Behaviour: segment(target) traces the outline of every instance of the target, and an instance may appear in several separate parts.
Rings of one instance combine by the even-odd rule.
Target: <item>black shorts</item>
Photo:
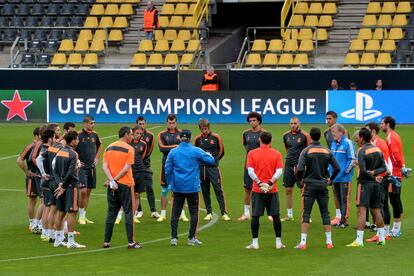
[[[374,182],[367,182],[362,184],[358,182],[357,194],[357,198],[356,202],[358,207],[359,206],[369,208],[380,208],[381,206],[381,188],[382,190],[381,184]]]
[[[95,189],[96,187],[96,168],[94,167],[86,169],[83,168],[80,168],[78,173],[79,181],[79,186],[80,188]]]
[[[144,170],[144,179],[145,187],[152,187],[153,185],[153,173],[151,169],[149,168],[145,169]]]
[[[168,186],[167,183],[165,175],[165,163],[163,163],[161,164],[160,175],[160,182],[161,186],[165,186],[166,187]]]
[[[44,205],[46,206],[50,206],[51,204],[52,198],[51,194],[51,190],[48,188],[42,188],[43,200]]]
[[[56,191],[57,186],[56,182],[54,180],[50,180],[49,182],[51,201],[51,205],[56,206],[56,200],[57,200],[55,195],[54,194],[55,189]]]
[[[244,174],[244,180],[243,187],[248,190],[252,190],[252,188],[253,182],[248,173],[247,167],[246,169],[245,167]]]
[[[296,175],[295,174],[297,165],[294,166],[285,166],[284,170],[283,181],[283,186],[287,188],[293,188],[295,184],[297,181]]]
[[[264,210],[266,209],[268,215],[271,216],[278,216],[280,210],[278,193],[259,193],[253,192],[252,195],[252,216],[263,216],[264,214]]]
[[[135,186],[134,187],[135,193],[140,193],[145,192],[146,188],[145,187],[145,176],[144,171],[139,171],[141,172],[134,172],[133,174]]]
[[[68,213],[69,212],[76,212],[78,211],[79,203],[79,187],[80,186],[71,184],[67,188],[64,193],[57,198],[57,202],[56,204],[57,210]]]
[[[41,197],[41,193],[42,193],[40,186],[40,178],[38,177],[27,177],[26,175],[26,195],[29,197]]]

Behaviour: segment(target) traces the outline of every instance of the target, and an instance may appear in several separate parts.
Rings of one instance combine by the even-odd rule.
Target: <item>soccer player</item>
[[[364,247],[363,239],[367,208],[371,208],[377,227],[379,234],[378,245],[385,245],[385,237],[384,224],[380,209],[381,205],[381,188],[379,184],[382,180],[381,174],[386,171],[386,167],[382,153],[380,149],[374,146],[371,142],[372,136],[370,131],[365,128],[360,128],[359,135],[362,145],[358,152],[358,164],[359,168],[357,196],[356,202],[358,209],[358,214],[357,237],[355,241],[347,245],[347,247]]]
[[[37,127],[33,130],[34,141],[26,146],[22,153],[21,153],[17,159],[17,163],[26,176],[26,194],[29,199],[27,208],[29,220],[29,230],[36,234],[40,234],[41,230],[39,227],[41,224],[40,220],[41,214],[41,208],[42,204],[41,203],[37,211],[37,215],[35,217],[35,209],[37,201],[37,197],[40,197],[41,193],[40,186],[40,182],[38,186],[37,184],[38,182],[35,174],[36,170],[36,167],[31,158],[29,158],[31,152],[40,138],[39,133],[41,128]]]
[[[252,194],[252,218],[251,222],[252,242],[246,249],[258,249],[259,247],[258,237],[259,229],[259,219],[264,213],[265,208],[268,215],[272,217],[274,230],[276,238],[275,245],[277,249],[285,248],[281,240],[281,236],[282,230],[279,211],[280,210],[277,184],[276,182],[282,174],[283,170],[283,162],[281,153],[275,149],[271,148],[272,134],[269,132],[262,132],[259,137],[260,147],[249,152],[247,156],[247,161],[246,165],[249,175],[253,181]]]
[[[285,167],[283,179],[283,184],[286,189],[286,196],[287,216],[281,219],[281,221],[294,221],[293,210],[293,187],[297,182],[296,171],[299,158],[301,152],[305,148],[311,143],[310,139],[309,134],[300,128],[300,119],[294,116],[290,120],[290,131],[286,132],[283,136],[283,141],[287,152],[286,157]]]
[[[243,131],[242,139],[243,145],[246,151],[246,163],[247,161],[247,156],[250,151],[259,147],[260,147],[259,138],[261,133],[267,130],[261,128],[262,118],[261,114],[257,112],[249,112],[247,116],[247,121],[251,128],[247,129],[248,130]],[[253,182],[248,173],[246,166],[244,168],[244,181],[243,185],[244,189],[244,213],[240,216],[239,221],[250,220],[250,206],[251,200],[252,186]]]
[[[390,156],[388,147],[385,141],[378,135],[380,130],[379,126],[376,122],[371,122],[365,125],[366,128],[371,131],[372,137],[372,144],[379,148],[383,154],[385,163],[387,167],[387,172],[380,175],[383,178],[381,184],[381,211],[384,221],[385,239],[388,240],[392,239],[389,233],[390,227],[390,212],[388,202],[388,195],[390,183],[387,176],[392,174],[392,164]],[[379,234],[377,230],[377,234],[370,238],[365,241],[369,242],[379,242]]]
[[[209,153],[214,157],[216,161],[214,165],[209,165],[202,164],[200,169],[201,185],[203,197],[206,206],[207,214],[204,220],[208,221],[212,219],[212,211],[210,193],[210,182],[213,187],[220,209],[223,221],[229,221],[230,219],[227,213],[226,204],[224,197],[224,192],[222,187],[221,176],[219,165],[219,160],[224,156],[224,148],[222,138],[217,134],[210,130],[210,122],[206,119],[200,119],[198,124],[201,134],[197,136],[194,141],[194,145]]]
[[[392,164],[392,175],[401,183],[405,169],[405,162],[403,152],[402,141],[399,135],[395,131],[396,122],[394,118],[390,116],[387,116],[382,119],[380,126],[382,130],[386,135],[386,142],[388,146]],[[392,189],[389,194],[390,202],[393,208],[393,213],[394,221],[393,228],[390,234],[394,237],[399,237],[401,234],[401,217],[403,213],[403,207],[401,199],[401,186],[397,187],[396,183],[392,183]]]
[[[57,200],[56,205],[57,211],[55,225],[57,230],[56,233],[54,247],[80,248],[85,248],[85,246],[78,243],[74,240],[76,219],[79,203],[79,183],[78,174],[80,161],[79,163],[78,155],[74,149],[76,148],[79,142],[77,131],[70,131],[65,134],[64,138],[66,142],[66,146],[65,146],[57,152],[54,163],[55,163],[53,171],[56,183],[58,183],[55,193]],[[64,238],[63,224],[65,216],[66,216],[68,227],[68,241],[65,245]]]
[[[157,220],[158,222],[162,222],[166,220],[166,210],[168,202],[169,185],[166,180],[165,175],[165,164],[168,155],[171,149],[176,148],[180,142],[180,138],[181,130],[177,128],[177,118],[175,114],[168,114],[167,119],[167,129],[162,131],[158,135],[158,143],[159,149],[162,153],[161,176],[161,212],[160,216]],[[180,219],[184,221],[189,221],[185,214],[183,209],[181,213]]]
[[[336,124],[331,127],[332,134],[334,139],[331,144],[331,151],[338,163],[340,168],[340,172],[335,178],[331,177],[334,191],[335,189],[334,195],[340,204],[341,215],[339,221],[336,225],[336,227],[342,229],[348,227],[348,222],[350,207],[350,202],[351,186],[353,175],[354,162],[356,159],[356,155],[354,145],[351,140],[346,137],[345,128],[340,124]]]
[[[303,207],[301,233],[301,242],[295,247],[296,249],[305,250],[307,249],[307,234],[310,227],[310,218],[313,205],[316,199],[319,206],[326,237],[326,245],[327,249],[333,248],[328,202],[329,202],[329,192],[326,186],[331,185],[331,180],[337,176],[340,170],[338,163],[332,153],[326,148],[322,146],[319,141],[321,136],[321,132],[319,128],[311,128],[310,133],[312,141],[311,145],[304,149],[300,155],[298,167],[298,180],[303,182],[304,186],[302,191]],[[329,177],[328,168],[330,164],[333,168],[332,178]]]
[[[86,217],[86,210],[88,206],[91,191],[96,188],[96,166],[98,163],[102,145],[101,141],[98,135],[94,130],[95,122],[92,116],[86,115],[83,119],[84,128],[78,132],[79,136],[79,143],[76,150],[79,155],[79,159],[83,164],[79,172],[79,180],[81,193],[79,211],[79,217],[78,222],[80,224],[95,223]]]
[[[124,126],[126,127],[121,127],[118,133],[119,140],[109,145],[104,152],[103,161],[103,170],[107,178],[106,184],[107,188],[108,208],[105,231],[104,248],[109,248],[113,230],[114,224],[117,214],[121,207],[124,209],[125,217],[125,224],[129,249],[139,249],[143,247],[135,241],[135,226],[133,220],[133,209],[135,211],[134,180],[131,166],[134,164],[134,149],[130,144],[133,138],[133,134],[131,128]]]
[[[172,149],[168,155],[165,165],[165,175],[168,184],[173,192],[173,197],[171,221],[171,235],[170,246],[177,246],[178,240],[178,222],[181,211],[182,212],[185,200],[187,200],[191,218],[190,227],[187,244],[191,246],[197,246],[203,243],[197,239],[197,230],[199,211],[200,172],[200,165],[203,164],[211,165],[215,164],[215,159],[211,154],[207,153],[201,149],[196,147],[191,144],[191,130],[183,130],[180,134],[181,142],[178,147]]]

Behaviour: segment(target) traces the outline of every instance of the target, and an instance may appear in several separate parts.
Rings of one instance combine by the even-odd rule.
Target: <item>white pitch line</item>
[[[0,161],[3,160],[5,160],[18,157],[20,155],[10,155],[12,156],[8,156],[2,157],[1,156]],[[117,135],[109,135],[111,136],[107,136],[100,138],[103,140],[119,136]],[[148,128],[148,130],[157,129],[155,128],[159,128],[162,126],[156,126]]]

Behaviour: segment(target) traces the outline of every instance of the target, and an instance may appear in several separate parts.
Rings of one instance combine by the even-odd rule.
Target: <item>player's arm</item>
[[[44,158],[41,153],[36,159],[37,163],[37,166],[43,177],[47,177],[47,175],[45,171],[43,162],[44,160]]]
[[[333,155],[334,154],[330,153],[330,158],[329,162],[333,171],[330,179],[333,180],[336,178],[340,171],[340,167],[336,159]]]
[[[347,174],[351,171],[354,166],[354,160],[356,160],[356,157],[354,145],[350,140],[347,140],[348,145],[347,150],[347,160],[345,172]]]
[[[402,167],[404,164],[402,156],[396,144],[394,143],[389,143],[389,147],[390,155],[392,160],[398,167]]]
[[[101,140],[98,135],[97,133],[96,135],[96,148],[97,148],[96,152],[95,159],[94,158],[95,166],[99,161],[100,156],[102,149],[102,144]]]
[[[65,189],[68,187],[69,183],[69,182],[72,178],[75,172],[76,168],[77,161],[77,157],[74,155],[68,160],[65,161],[68,162],[69,162],[68,170],[67,170],[66,174],[63,178],[61,184],[62,182],[62,188]]]
[[[358,162],[360,170],[360,175],[369,180],[375,181],[375,177],[370,173],[367,171],[365,159],[365,148],[364,150],[360,150],[358,154]]]
[[[224,146],[222,138],[217,133],[216,136],[218,140],[218,144],[219,148],[218,157],[219,161],[224,155]]]
[[[32,162],[37,166],[36,158],[37,158],[40,148],[41,144],[40,141],[38,144],[37,142],[31,154]]]
[[[146,144],[143,140],[142,142],[144,143],[144,149],[141,156],[142,160],[146,157],[147,153],[147,142]]]
[[[215,160],[213,156],[209,153],[206,152],[200,148],[196,148],[198,149],[197,154],[198,152],[198,158],[200,161],[200,163],[204,165],[204,164],[209,165],[213,165],[215,164]]]
[[[26,175],[30,177],[34,176],[34,175],[30,170],[29,171],[25,162],[25,160],[29,154],[29,152],[32,146],[32,144],[31,144],[27,146],[26,147],[24,150],[17,159],[17,163],[19,167]]]
[[[128,154],[127,159],[124,166],[121,170],[113,179],[116,181],[117,181],[125,175],[131,168],[135,161],[135,153],[133,148],[132,148],[128,150]]]
[[[151,139],[150,139],[149,143],[147,143],[148,148],[146,156],[148,157],[152,154],[154,146],[154,136],[152,132],[147,131],[148,134],[151,135]]]
[[[309,146],[310,145],[312,140],[311,139],[310,135],[305,131],[303,131],[304,136],[305,134],[306,140],[306,146]]]
[[[162,133],[161,131],[158,135],[158,142],[159,150],[163,153],[167,153],[172,149],[178,146],[176,145],[167,145],[164,140],[164,136],[163,138]]]
[[[246,135],[246,131],[244,131],[242,135],[242,143],[247,153],[248,150],[247,143],[245,135]]]
[[[170,185],[174,182],[173,170],[174,164],[174,151],[173,151],[168,154],[164,168],[165,175],[167,184]]]

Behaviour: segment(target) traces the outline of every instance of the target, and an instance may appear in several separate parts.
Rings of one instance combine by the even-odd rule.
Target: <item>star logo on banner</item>
[[[25,121],[27,121],[27,116],[25,110],[25,109],[33,103],[33,101],[27,100],[28,101],[22,100],[21,99],[18,90],[15,91],[15,92],[12,100],[2,100],[1,103],[6,107],[9,109],[6,120],[8,121],[12,119],[16,116],[18,116]]]

